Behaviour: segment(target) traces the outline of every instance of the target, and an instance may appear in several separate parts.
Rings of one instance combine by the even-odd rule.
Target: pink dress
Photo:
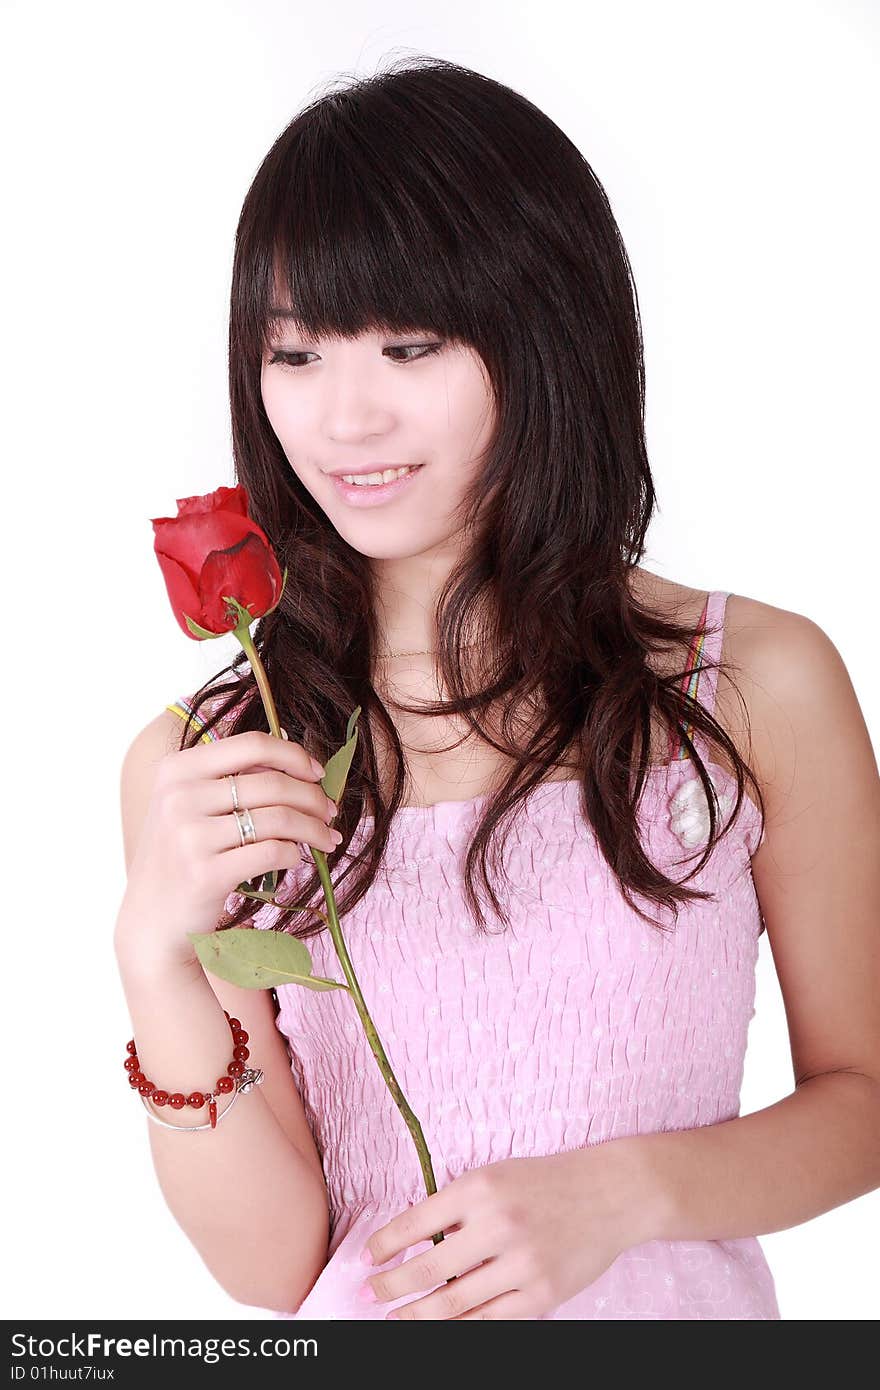
[[[737,1116],[748,1028],[754,1010],[755,966],[762,923],[749,860],[758,848],[759,811],[750,798],[692,886],[717,891],[718,899],[683,906],[674,932],[662,934],[629,909],[578,808],[578,782],[549,782],[532,789],[527,815],[511,828],[505,862],[512,884],[511,928],[505,932],[489,912],[490,936],[480,936],[463,908],[460,864],[484,797],[398,810],[383,867],[364,899],[344,918],[343,931],[358,981],[396,1076],[425,1134],[438,1189],[467,1170],[513,1156],[540,1156],[637,1134],[715,1124]],[[275,1023],[287,1042],[292,1070],[322,1161],[330,1202],[331,1233],[327,1265],[299,1307],[275,1316],[285,1319],[383,1319],[390,1310],[430,1291],[372,1305],[359,1302],[358,1289],[370,1271],[357,1258],[370,1234],[426,1195],[416,1149],[365,1039],[356,1009],[345,991],[318,993],[290,984],[276,990],[281,1010]],[[542,1317],[546,1319],[615,1320],[780,1319],[773,1278],[756,1237],[713,1240],[652,1240],[623,1252],[594,1282]],[[693,762],[680,754],[648,776],[640,805],[648,854],[675,878],[687,871],[670,863],[691,850],[702,819],[689,794]],[[326,931],[308,940],[315,975],[344,978]],[[735,779],[714,762],[709,766],[726,822]],[[727,592],[713,591],[706,608],[710,626],[723,619]],[[713,708],[716,672],[700,671],[700,703]],[[428,1239],[401,1252],[381,1268],[391,1268],[432,1245]],[[717,660],[721,633],[693,647]],[[257,913],[255,926],[272,926],[279,910],[267,905]],[[350,849],[367,833],[365,816]]]

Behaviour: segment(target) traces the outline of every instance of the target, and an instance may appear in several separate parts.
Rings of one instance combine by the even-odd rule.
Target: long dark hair
[[[483,932],[487,925],[474,882],[477,866],[496,914],[511,923],[487,871],[501,862],[495,830],[563,758],[574,758],[582,783],[580,806],[631,909],[664,931],[633,899],[636,894],[678,914],[678,903],[714,895],[688,886],[739,812],[748,779],[765,814],[758,781],[723,728],[685,689],[693,627],[670,621],[630,592],[631,570],[642,557],[655,499],[644,434],[644,365],[638,301],[628,257],[602,185],[583,156],[557,125],[517,91],[455,63],[419,56],[349,80],[311,102],[281,133],[259,167],[243,204],[235,242],[229,333],[229,376],[235,472],[288,577],[282,602],[252,629],[286,732],[323,760],[341,744],[351,711],[361,706],[356,755],[336,822],[345,838],[329,858],[341,912],[362,899],[381,865],[391,821],[404,795],[406,764],[394,725],[371,680],[378,641],[370,563],[341,537],[292,470],[265,414],[259,383],[279,284],[305,333],[320,338],[426,329],[476,350],[485,365],[497,406],[497,428],[462,509],[470,545],[449,577],[437,605],[440,687],[450,699],[395,707],[411,713],[464,716],[472,731],[515,762],[502,787],[486,802],[464,865],[466,904]],[[711,830],[700,860],[683,880],[668,879],[643,853],[637,819],[655,719],[685,745],[707,797]],[[201,687],[193,705],[221,697],[203,725],[232,733],[269,726],[243,651],[226,668],[234,679]],[[738,789],[731,820],[721,828],[714,785],[691,736],[695,731],[727,751]],[[322,901],[317,873],[307,874],[275,925],[306,939],[325,927],[303,908]],[[385,734],[396,761],[393,795],[384,804],[370,720]],[[682,669],[660,677],[645,659],[660,646],[682,649]],[[346,849],[364,814],[373,816],[373,832],[358,855]],[[252,919],[258,904],[244,896],[225,926]],[[194,744],[203,730],[187,720],[180,746]],[[516,726],[524,708],[536,711],[524,738]],[[479,671],[468,643],[483,636]]]

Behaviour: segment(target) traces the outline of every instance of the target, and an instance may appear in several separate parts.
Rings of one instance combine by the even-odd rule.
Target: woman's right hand
[[[197,959],[186,933],[215,931],[226,901],[239,884],[276,869],[280,874],[302,861],[298,841],[330,853],[342,837],[328,825],[338,809],[323,790],[308,753],[301,744],[260,731],[248,731],[167,753],[159,762],[140,836],[128,873],[127,886],[117,921],[116,943],[157,960],[192,963]],[[241,846],[227,774],[235,774],[239,806],[251,812],[256,842]]]

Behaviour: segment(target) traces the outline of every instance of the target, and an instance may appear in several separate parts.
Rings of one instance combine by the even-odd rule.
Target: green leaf
[[[271,871],[254,880],[262,886],[255,889],[250,887],[250,881],[244,881],[236,886],[235,893],[245,897],[255,897],[268,902],[277,890],[277,871]]]
[[[346,742],[325,762],[325,774],[321,784],[327,795],[338,804],[344,790],[357,742],[357,730],[355,726],[361,710],[359,705],[349,718],[346,734]]]
[[[225,634],[212,632],[205,629],[199,625],[186,614],[183,614],[184,618],[189,629],[193,634],[203,639],[215,639]]]
[[[282,583],[278,599],[274,605],[271,608],[267,609],[267,614],[275,610],[280,603],[283,595],[286,584],[288,572],[288,567],[285,566],[282,577]]]
[[[221,595],[227,606],[227,612],[236,617],[234,632],[236,636],[243,633],[249,634],[249,629],[256,619],[249,610],[252,605],[245,607],[233,596],[227,595]]]
[[[278,884],[278,870],[272,870],[261,876],[261,891],[273,894],[276,892]]]
[[[346,732],[346,740],[350,740],[356,723],[361,712],[361,708],[359,705],[353,712],[349,719]]]
[[[241,896],[255,899],[264,903],[269,903],[278,907],[284,908],[288,905],[278,903],[270,891],[257,891],[249,889],[240,884],[235,891]]]
[[[285,932],[254,928],[231,928],[211,933],[186,933],[205,970],[240,987],[266,989],[293,983],[318,991],[349,988],[346,983],[312,975],[311,955],[303,942]]]

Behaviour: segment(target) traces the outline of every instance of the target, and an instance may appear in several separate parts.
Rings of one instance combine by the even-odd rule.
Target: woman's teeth
[[[402,468],[385,470],[368,474],[352,475],[340,475],[342,480],[350,484],[366,486],[389,483],[415,470],[415,466],[407,466]]]

